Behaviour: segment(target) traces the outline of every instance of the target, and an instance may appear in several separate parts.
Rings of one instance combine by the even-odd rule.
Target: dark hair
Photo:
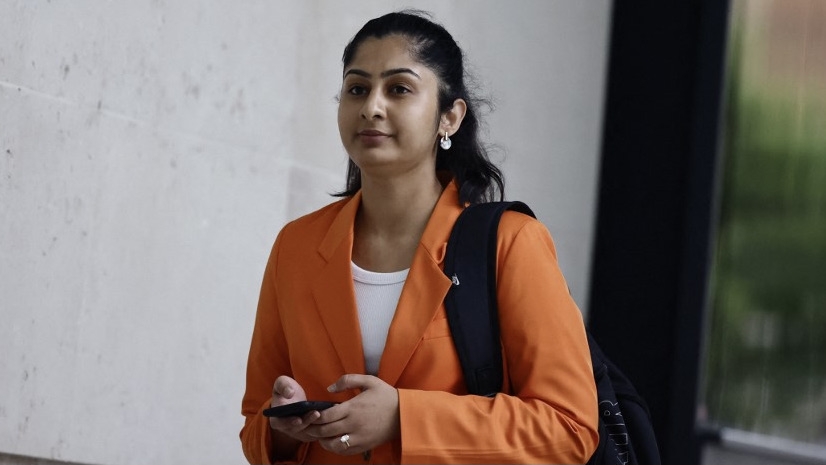
[[[463,51],[445,28],[425,17],[427,13],[416,10],[406,10],[388,14],[368,21],[351,40],[344,50],[342,61],[345,68],[351,63],[359,46],[368,38],[381,38],[391,35],[401,35],[410,42],[410,50],[415,59],[429,68],[439,79],[438,107],[440,113],[449,110],[456,99],[463,99],[467,105],[467,110],[459,130],[451,136],[453,146],[448,152],[437,146],[436,171],[448,170],[456,180],[459,187],[459,200],[462,205],[504,198],[504,179],[501,170],[489,160],[487,151],[480,139],[479,100],[471,95],[467,85]],[[346,190],[336,196],[351,196],[361,188],[361,170],[350,160],[348,165]]]

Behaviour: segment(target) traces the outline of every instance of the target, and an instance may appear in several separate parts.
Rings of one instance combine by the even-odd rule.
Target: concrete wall
[[[410,5],[432,11],[464,46],[484,90],[494,97],[498,109],[488,117],[490,139],[505,150],[498,154],[510,182],[509,197],[527,200],[555,235],[563,268],[575,295],[583,308],[589,270],[610,1],[353,1],[94,1],[4,0],[0,8],[0,453],[73,462],[109,464],[196,464],[243,463],[238,438],[246,356],[261,276],[272,241],[283,222],[330,202],[329,193],[342,187],[346,159],[337,134],[334,97],[340,83],[340,56],[345,43],[368,18]]]

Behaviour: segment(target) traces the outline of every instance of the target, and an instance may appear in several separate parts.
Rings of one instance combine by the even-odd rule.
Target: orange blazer
[[[461,211],[456,184],[450,182],[437,203],[418,246],[389,331],[377,376],[398,389],[401,427],[400,439],[377,447],[367,455],[340,456],[322,449],[316,442],[301,445],[295,463],[586,463],[598,441],[596,392],[582,316],[568,292],[549,231],[536,220],[520,213],[506,212],[499,226],[497,271],[500,326],[506,376],[505,391],[492,398],[468,395],[448,326],[443,300],[452,282],[442,272],[444,253],[451,228]],[[354,220],[361,198],[358,193],[287,224],[278,235],[265,269],[248,361],[246,390],[241,407],[246,422],[240,434],[245,457],[253,464],[271,463],[271,443],[268,419],[261,414],[269,404],[274,380],[280,375],[292,376],[302,385],[309,399],[343,402],[356,393],[329,394],[325,388],[347,373],[366,373],[350,266]]]

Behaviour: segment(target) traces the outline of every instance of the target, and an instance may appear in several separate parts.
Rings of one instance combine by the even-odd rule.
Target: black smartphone
[[[280,418],[292,416],[302,416],[311,411],[322,411],[337,404],[333,402],[323,401],[301,401],[270,408],[264,410],[263,414],[268,417],[276,417]]]

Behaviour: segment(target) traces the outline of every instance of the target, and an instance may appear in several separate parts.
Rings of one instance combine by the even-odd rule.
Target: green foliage
[[[748,85],[747,77],[741,73],[740,41],[735,38],[730,61],[731,68],[726,115],[725,161],[720,221],[714,261],[705,397],[710,420],[726,426],[826,445],[826,119],[826,96],[804,96],[800,87],[760,89]]]

